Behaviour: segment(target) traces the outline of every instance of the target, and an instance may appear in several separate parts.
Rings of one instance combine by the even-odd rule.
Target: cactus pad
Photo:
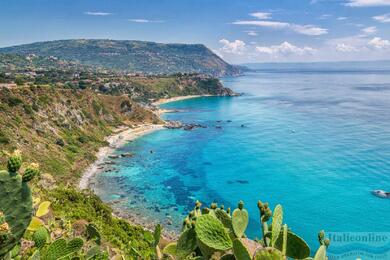
[[[176,256],[177,252],[177,243],[169,243],[169,244],[165,246],[162,252],[163,254],[167,255]]]
[[[44,259],[51,260],[56,260],[70,255],[77,252],[82,248],[83,244],[83,240],[79,238],[74,238],[67,243],[65,239],[59,239],[53,242],[47,249],[44,256]]]
[[[238,206],[238,208],[233,211],[232,216],[232,224],[233,230],[235,235],[239,238],[243,237],[243,236],[248,225],[249,219],[248,213],[246,209],[243,208],[243,204],[242,201],[241,201]]]
[[[40,204],[36,213],[36,217],[41,217],[46,215],[47,213],[48,215],[50,205],[51,205],[50,201],[45,201]]]
[[[31,220],[32,214],[32,198],[30,189],[28,186],[27,182],[23,182],[21,176],[15,171],[20,168],[21,160],[20,156],[11,157],[7,167],[14,172],[0,171],[0,211],[3,212],[5,222],[8,226],[10,231],[6,238],[0,243],[0,256],[4,255],[14,247],[19,242]]]
[[[42,226],[43,227],[38,228],[34,233],[32,237],[33,240],[35,244],[35,247],[40,248],[42,248],[46,243],[49,238],[49,234],[46,228]]]
[[[250,260],[252,259],[248,250],[245,246],[239,239],[235,239],[233,242],[233,247],[234,257],[235,255],[236,259],[243,260]]]
[[[306,242],[301,238],[295,234],[288,230],[287,235],[287,243],[286,256],[296,259],[304,259],[310,256],[310,249]],[[281,232],[277,239],[274,247],[280,250],[283,250],[283,231],[281,231]]]
[[[19,150],[15,150],[10,156],[8,160],[7,165],[8,171],[12,173],[16,173],[20,168],[22,164],[22,158],[21,154]]]
[[[218,250],[229,250],[232,246],[232,242],[230,238],[228,233],[221,222],[216,218],[209,215],[203,215],[198,217],[196,223],[195,230],[198,240],[207,246],[213,249]]]
[[[44,225],[44,223],[41,219],[34,216],[35,217],[32,217],[31,221],[28,227],[27,226],[27,230],[31,231],[35,231],[39,228]]]
[[[231,231],[233,231],[232,223],[232,219],[230,215],[225,211],[221,209],[217,209],[215,212],[215,214],[220,221],[221,221],[223,225]]]
[[[158,245],[160,241],[162,230],[162,226],[159,224],[156,225],[153,235],[154,237],[154,246],[158,246]]]
[[[195,230],[192,228],[191,228],[182,233],[179,238],[177,242],[176,250],[178,255],[183,256],[187,256],[197,248],[197,240]]]
[[[273,246],[274,248],[275,243],[278,238],[282,227],[283,217],[283,210],[281,205],[279,204],[275,207],[272,221],[272,231],[271,246]]]
[[[87,237],[88,240],[92,240],[93,239],[97,245],[100,245],[101,243],[101,237],[100,233],[95,225],[91,224],[88,224],[86,229]]]
[[[40,173],[39,166],[37,163],[32,163],[26,168],[23,174],[22,179],[25,182],[27,182],[31,180]]]
[[[264,249],[259,249],[255,254],[253,258],[253,260],[282,260],[284,259],[281,252],[279,250],[272,248],[262,248]]]
[[[325,245],[321,245],[317,251],[314,257],[314,260],[325,260],[327,259],[326,254],[326,247]]]

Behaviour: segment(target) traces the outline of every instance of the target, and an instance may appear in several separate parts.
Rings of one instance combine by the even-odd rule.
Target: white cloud
[[[244,31],[250,36],[258,36],[258,33],[254,31],[250,30],[252,31]]]
[[[343,37],[339,38],[335,38],[327,40],[325,43],[326,46],[329,46],[330,51],[334,51],[335,50],[338,52],[354,52],[361,51],[368,48],[366,47],[367,43],[367,39],[366,36],[360,35],[355,35],[353,36]]]
[[[380,6],[390,6],[390,0],[347,0],[347,1],[344,5],[352,7],[363,7]]]
[[[83,13],[87,15],[98,16],[105,16],[112,15],[112,13],[104,12],[93,12],[87,11],[89,12],[85,12]]]
[[[319,17],[317,18],[321,20],[327,19],[333,16],[330,14],[324,14]]]
[[[233,24],[238,25],[249,25],[253,26],[266,27],[274,29],[289,29],[296,32],[301,34],[308,35],[316,36],[326,34],[328,33],[328,30],[323,28],[317,27],[313,25],[303,25],[293,24],[285,22],[271,21],[262,21],[244,20],[241,20],[233,22]]]
[[[364,28],[361,30],[365,35],[374,34],[377,32],[377,28],[374,26],[370,26],[372,27],[368,27]]]
[[[386,13],[386,14],[375,16],[374,15],[373,19],[383,23],[390,23],[390,13]]]
[[[238,25],[248,25],[264,27],[268,27],[276,29],[280,29],[287,28],[291,25],[289,23],[270,21],[245,21],[247,20],[240,21],[242,20],[234,22],[233,23],[233,24]]]
[[[379,37],[375,37],[367,43],[369,44],[369,45],[377,49],[385,49],[390,47],[390,41],[388,40],[382,39]]]
[[[230,41],[226,39],[221,39],[219,42],[224,45],[220,48],[220,51],[227,53],[234,54],[241,54],[244,52],[246,44],[245,43],[245,42],[240,40]]]
[[[338,17],[337,20],[342,21],[342,20],[346,20],[348,18],[346,17]]]
[[[295,31],[295,32],[306,35],[311,35],[316,36],[326,34],[328,33],[328,30],[323,28],[318,27],[311,25],[297,25],[293,24],[289,26]]]
[[[301,48],[294,45],[286,41],[279,45],[263,46],[257,46],[256,49],[257,52],[271,55],[276,56],[283,55],[281,56],[286,56],[294,54],[299,55],[309,54],[313,54],[315,51],[315,49],[306,46]]]
[[[156,20],[140,19],[128,19],[128,21],[138,23],[162,23],[165,21],[161,20]]]
[[[351,45],[343,43],[336,44],[336,47],[335,47],[337,51],[342,52],[355,52],[359,50],[355,47]]]
[[[255,13],[251,13],[250,16],[260,19],[270,19],[272,14],[273,13],[265,12],[253,12]]]

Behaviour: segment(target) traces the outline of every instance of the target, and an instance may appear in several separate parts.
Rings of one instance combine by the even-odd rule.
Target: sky
[[[9,46],[40,41],[80,38],[130,40],[142,40],[169,43],[202,43],[230,63],[277,62],[343,61],[366,60],[390,60],[390,0],[216,0],[0,0],[0,47]]]

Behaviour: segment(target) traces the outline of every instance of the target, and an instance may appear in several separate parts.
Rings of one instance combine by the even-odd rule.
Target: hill
[[[80,90],[60,89],[42,86],[34,86],[12,89],[0,88],[0,123],[4,126],[0,131],[0,150],[7,150],[20,149],[29,160],[37,161],[44,166],[44,170],[53,174],[56,179],[60,179],[65,182],[77,179],[83,169],[94,160],[97,149],[105,144],[104,138],[111,133],[114,128],[124,125],[159,122],[158,118],[150,111],[137,104],[126,96],[117,96],[97,94],[89,90]]]
[[[96,68],[92,66],[84,65],[75,62],[34,55],[0,54],[0,84],[10,85],[48,85],[55,86],[59,88],[76,89],[90,89],[105,94],[120,95],[125,94],[132,98],[133,100],[146,103],[153,99],[166,98],[174,96],[211,94],[216,95],[229,96],[235,94],[229,89],[224,87],[218,79],[207,76],[196,74],[189,74],[161,75],[157,76],[151,75],[140,75],[128,74],[121,72]]]
[[[136,41],[100,40],[64,40],[41,42],[10,47],[0,49],[0,53],[14,53],[24,55],[34,54],[40,56],[53,57],[67,60],[80,62],[80,64],[98,66],[103,68],[150,74],[196,73],[205,74],[215,76],[232,76],[240,74],[240,69],[229,64],[203,45],[199,44],[166,44],[150,42]]]

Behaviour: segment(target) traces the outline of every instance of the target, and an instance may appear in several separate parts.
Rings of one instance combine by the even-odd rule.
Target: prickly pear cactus
[[[215,212],[216,217],[220,220],[225,227],[229,229],[229,232],[233,232],[232,222],[232,218],[231,217],[225,210],[221,209],[217,209]]]
[[[177,254],[177,255],[182,256],[186,256],[192,253],[197,247],[197,240],[195,231],[192,227],[181,234],[177,242],[176,248]]]
[[[48,247],[46,251],[43,259],[50,260],[55,260],[69,256],[74,253],[78,252],[82,248],[83,244],[83,240],[80,238],[74,238],[68,242],[64,239],[59,239],[55,241]]]
[[[97,245],[100,245],[101,241],[101,235],[96,226],[92,224],[88,224],[87,227],[86,231],[87,233],[87,239],[90,240],[94,240]]]
[[[31,220],[33,208],[32,207],[32,200],[31,191],[28,185],[27,181],[23,181],[22,177],[18,172],[22,163],[22,159],[20,153],[16,151],[10,157],[8,161],[8,171],[0,171],[0,212],[2,212],[4,217],[5,223],[8,223],[9,233],[6,239],[0,243],[0,257],[4,255],[14,247],[19,241],[23,235]],[[31,180],[31,178],[27,178],[27,179]]]
[[[51,204],[51,202],[47,201],[42,202],[39,206],[37,211],[35,215],[37,216],[35,217],[42,217],[49,213],[49,208]]]
[[[239,238],[243,237],[249,221],[249,218],[247,210],[243,208],[244,206],[244,204],[241,200],[238,205],[238,208],[233,211],[232,216],[232,225],[234,232],[235,235]]]
[[[173,242],[165,246],[162,252],[165,256],[166,255],[176,256],[177,252],[177,243]]]
[[[228,233],[221,222],[216,218],[212,216],[208,215],[203,215],[198,217],[196,221],[195,230],[198,240],[202,243],[208,247],[213,249],[217,251],[223,251],[232,248],[232,242],[230,238]]]
[[[304,259],[310,256],[310,249],[306,242],[300,237],[292,232],[291,231],[287,231],[287,237],[286,246],[287,244],[286,252],[286,256],[296,259]],[[280,249],[278,250],[283,250],[283,231],[281,231],[279,236],[275,243],[275,248]]]
[[[273,246],[274,248],[275,243],[278,238],[282,227],[283,217],[283,210],[281,205],[279,204],[275,207],[272,221],[272,231],[271,246]]]
[[[40,171],[39,169],[39,165],[36,163],[31,163],[25,170],[22,176],[22,180],[23,182],[27,182],[31,181],[34,177],[38,175]]]
[[[257,251],[256,252],[253,258],[255,260],[282,260],[284,259],[281,252],[279,250],[272,248],[263,248],[265,249],[260,249]]]
[[[252,258],[248,250],[245,246],[239,239],[235,239],[233,242],[233,250],[235,258],[241,260],[251,260]]]
[[[21,153],[19,150],[15,150],[10,156],[7,163],[7,167],[9,172],[13,173],[17,172],[20,168],[22,164],[22,158]]]
[[[161,238],[162,228],[163,227],[159,224],[156,225],[153,235],[154,237],[154,246],[158,246]]]
[[[49,234],[46,228],[42,226],[43,227],[38,228],[34,233],[32,237],[33,240],[35,244],[35,247],[40,248],[41,248],[45,245],[49,238]]]

